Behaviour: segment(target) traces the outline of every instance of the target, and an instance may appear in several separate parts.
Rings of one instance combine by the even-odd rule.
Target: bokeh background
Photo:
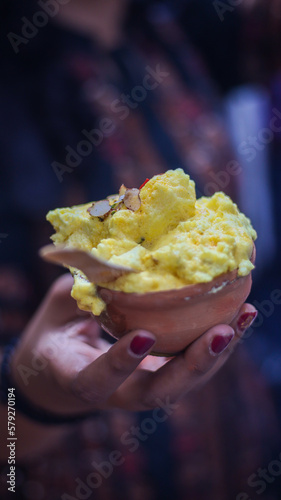
[[[46,0],[36,1],[1,0],[0,5],[0,117],[0,259],[0,324],[2,345],[20,334],[50,285],[62,270],[39,260],[38,249],[48,242],[52,231],[44,217],[50,209],[99,199],[118,190],[120,183],[136,188],[148,177],[171,168],[183,168],[196,182],[199,195],[210,195],[219,190],[227,192],[251,220],[258,233],[256,270],[250,300],[258,308],[259,316],[228,364],[206,387],[186,398],[162,424],[151,424],[152,414],[131,414],[119,411],[108,412],[71,430],[71,435],[54,450],[31,463],[17,463],[17,492],[13,498],[28,500],[57,500],[63,498],[77,498],[77,477],[85,484],[89,474],[96,470],[92,464],[107,460],[111,450],[120,449],[125,460],[94,488],[81,488],[81,498],[136,500],[190,499],[195,500],[278,500],[281,496],[281,343],[280,339],[281,309],[280,225],[281,209],[281,98],[280,46],[281,4],[279,0],[177,0],[173,1],[121,0]],[[137,426],[144,432],[135,451],[121,438]],[[1,498],[6,498],[6,464],[1,464]],[[149,80],[151,89],[143,86]]]

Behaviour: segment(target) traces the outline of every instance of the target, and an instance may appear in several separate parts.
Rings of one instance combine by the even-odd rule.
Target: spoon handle
[[[91,282],[96,283],[103,283],[112,281],[124,274],[136,271],[134,269],[115,264],[112,264],[93,255],[83,250],[62,246],[47,245],[40,249],[39,254],[45,260],[54,263],[62,265],[70,266],[82,271]]]

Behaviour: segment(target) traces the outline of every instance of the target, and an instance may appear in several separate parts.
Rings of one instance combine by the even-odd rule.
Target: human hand
[[[24,333],[12,360],[12,374],[17,386],[30,402],[38,407],[59,415],[77,415],[92,411],[112,408],[116,407],[135,411],[152,409],[158,406],[159,401],[169,397],[169,401],[174,402],[199,385],[205,382],[218,371],[228,358],[242,335],[242,331],[251,324],[256,315],[256,309],[248,303],[243,305],[231,325],[217,325],[206,332],[183,352],[170,360],[150,356],[146,357],[153,348],[155,338],[153,333],[139,330],[126,335],[112,346],[100,338],[97,323],[88,315],[78,314],[76,303],[70,296],[72,281],[71,275],[65,275],[54,284]]]

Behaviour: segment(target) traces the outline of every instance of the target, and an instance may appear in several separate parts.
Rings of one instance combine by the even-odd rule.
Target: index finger
[[[164,400],[167,396],[172,401],[176,401],[195,388],[207,380],[218,371],[228,358],[236,345],[240,338],[238,332],[241,318],[246,314],[250,315],[253,320],[256,312],[254,307],[249,304],[244,304],[240,310],[238,315],[231,325],[220,324],[210,329],[202,335],[188,347],[185,351],[168,362],[155,372],[149,372],[143,373],[141,377],[127,380],[120,388],[112,400],[113,403],[116,397],[123,399],[124,407],[137,406],[139,410],[150,410],[156,407],[159,400]]]
[[[70,273],[66,273],[56,280],[50,288],[37,311],[33,318],[32,323],[39,325],[42,332],[45,326],[49,328],[53,326],[57,328],[66,324],[78,317],[76,301],[71,296],[71,291],[73,284],[73,278]]]
[[[154,335],[149,332],[140,330],[138,331],[130,332],[114,344],[110,349],[80,371],[77,374],[72,383],[72,392],[81,399],[89,402],[96,406],[100,407],[134,371],[147,354],[150,352],[156,340]],[[122,401],[118,402],[122,407]]]

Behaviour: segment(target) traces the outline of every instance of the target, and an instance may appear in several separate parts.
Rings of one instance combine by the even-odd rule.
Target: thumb
[[[73,278],[69,273],[56,280],[49,290],[38,309],[25,329],[25,340],[26,340],[32,337],[34,338],[39,336],[47,330],[54,328],[58,328],[74,320],[78,317],[77,312],[77,305],[75,300],[71,296],[71,290],[73,283]]]

